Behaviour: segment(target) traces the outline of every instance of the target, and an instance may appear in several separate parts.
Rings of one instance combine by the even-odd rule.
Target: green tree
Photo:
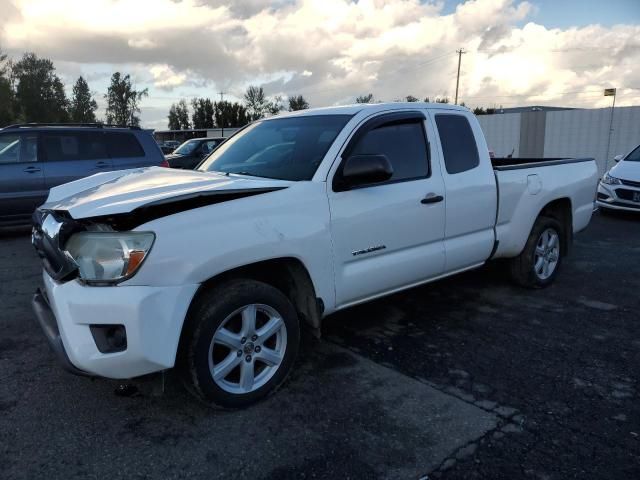
[[[139,104],[144,97],[148,96],[148,89],[144,89],[139,91],[133,88],[129,74],[122,76],[120,72],[115,72],[111,78],[111,83],[108,89],[107,93],[104,97],[107,102],[106,115],[107,124],[139,126],[140,119],[136,114],[140,113],[140,108]]]
[[[473,109],[473,113],[476,115],[485,115],[487,114],[486,110],[482,107],[476,107]]]
[[[39,58],[33,53],[27,53],[12,67],[12,74],[17,84],[15,92],[15,106],[20,119],[27,122],[64,122],[68,120],[68,103],[62,82],[55,73],[55,69],[50,59]]]
[[[169,111],[168,118],[168,128],[171,130],[178,130],[180,129],[180,125],[176,109],[176,104],[172,104]]]
[[[267,105],[267,110],[269,114],[273,115],[277,114],[285,108],[283,103],[283,99],[281,95],[276,95],[272,100],[268,100]]]
[[[172,104],[170,108],[168,117],[169,123],[169,129],[174,130],[181,130],[190,129],[191,125],[189,119],[189,111],[187,103],[183,98],[179,102]]]
[[[418,98],[411,95],[409,95],[404,98],[406,98],[406,102],[418,102],[419,100]]]
[[[176,111],[180,128],[181,129],[186,130],[191,128],[191,125],[189,117],[189,110],[187,102],[182,98],[176,105]]]
[[[11,82],[11,65],[6,54],[3,54],[0,50],[0,127],[6,126],[15,121],[14,106],[14,94]]]
[[[91,123],[96,121],[95,111],[97,110],[98,106],[90,91],[88,84],[81,75],[77,80],[73,87],[72,96],[69,108],[69,114],[71,121],[81,123]]]
[[[221,101],[213,103],[214,111],[215,126],[221,128],[231,128],[242,127],[251,121],[246,107],[238,102]]]
[[[435,99],[435,103],[447,104],[450,102],[448,97],[438,97]]]
[[[249,86],[244,96],[245,103],[250,120],[256,120],[262,118],[269,112],[270,107],[270,103],[266,96],[262,87]]]
[[[191,103],[193,110],[192,117],[193,129],[209,129],[214,127],[214,109],[212,101],[207,98],[194,98]]]
[[[373,103],[374,99],[373,95],[374,94],[370,93],[369,94],[356,97],[355,102],[358,103]]]
[[[289,111],[295,111],[307,109],[309,108],[309,104],[306,100],[302,95],[295,95],[290,97],[289,97],[288,101],[289,105]]]

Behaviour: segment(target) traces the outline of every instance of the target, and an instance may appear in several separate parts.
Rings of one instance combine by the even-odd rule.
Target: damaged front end
[[[187,194],[154,201],[141,205],[129,212],[75,219],[66,211],[40,208],[33,215],[32,243],[43,263],[45,271],[57,282],[66,282],[79,276],[83,282],[95,285],[101,285],[118,283],[131,277],[147,256],[153,242],[153,238],[145,238],[137,239],[132,237],[153,237],[153,232],[135,232],[134,229],[153,220],[189,210],[256,195],[280,190],[287,187],[273,187],[236,190],[217,190]],[[98,257],[103,258],[118,250],[118,245],[122,250],[122,258],[112,258],[112,264],[97,264],[92,258]],[[112,265],[115,260],[123,265],[118,274],[106,275],[104,270],[118,268]],[[99,248],[98,242],[102,242],[103,248]],[[109,245],[110,240],[115,246]]]
[[[45,271],[55,280],[61,282],[67,281],[76,277],[78,273],[78,265],[64,247],[66,243],[72,235],[86,229],[84,225],[63,212],[59,212],[37,209],[32,216],[32,244],[43,263]]]

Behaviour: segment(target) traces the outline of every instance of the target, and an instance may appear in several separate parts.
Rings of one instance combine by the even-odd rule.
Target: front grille
[[[637,196],[640,195],[640,192],[626,189],[616,189],[616,195],[621,199],[629,201],[638,201],[633,199],[635,195],[638,198]]]
[[[49,211],[36,210],[32,218],[32,243],[43,263],[44,268],[55,281],[65,281],[74,278],[77,274],[77,266],[73,260],[63,249],[66,242],[72,234],[83,229],[77,222],[58,213]]]
[[[620,182],[624,185],[640,188],[640,181],[622,180],[621,178]]]

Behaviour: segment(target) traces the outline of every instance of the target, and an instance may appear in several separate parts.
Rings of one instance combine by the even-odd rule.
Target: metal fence
[[[613,113],[611,108],[546,111],[485,115],[478,117],[489,147],[498,156],[506,156],[512,153],[514,157],[596,157],[601,175],[612,165],[613,157],[618,154],[626,154],[640,143],[640,105],[632,107],[616,107]]]

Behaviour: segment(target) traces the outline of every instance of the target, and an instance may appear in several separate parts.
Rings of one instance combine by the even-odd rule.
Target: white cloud
[[[53,59],[56,65],[107,63],[115,70],[137,65],[136,71],[147,71],[151,102],[169,92],[189,85],[201,94],[213,97],[218,88],[240,95],[247,84],[265,82],[268,93],[302,94],[315,106],[352,101],[356,95],[372,92],[379,100],[394,100],[410,94],[418,97],[453,96],[457,63],[456,49],[463,47],[468,53],[463,56],[460,98],[469,105],[560,104],[574,106],[604,106],[610,101],[597,93],[606,86],[624,87],[618,100],[621,105],[640,102],[640,77],[640,26],[636,24],[603,27],[598,24],[561,30],[527,22],[536,10],[529,2],[517,0],[467,0],[449,14],[442,14],[442,2],[425,3],[418,0],[285,0],[276,1],[163,0],[0,0],[0,11],[13,12],[0,28],[0,45],[15,55],[28,49]]]
[[[176,73],[170,66],[165,64],[166,65],[156,65],[150,68],[150,71],[153,77],[154,86],[160,89],[164,89],[168,90],[183,85],[187,79],[187,73]]]

